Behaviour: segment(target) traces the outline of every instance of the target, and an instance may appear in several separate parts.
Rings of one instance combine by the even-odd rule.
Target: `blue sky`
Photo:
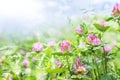
[[[81,13],[81,9],[85,9],[89,10],[90,9],[94,9],[99,10],[104,8],[105,6],[105,9],[111,9],[116,2],[120,1],[120,0],[0,0],[0,29],[2,32],[6,32],[12,30],[10,31],[14,30],[18,29],[18,30],[23,28],[23,27],[31,29],[36,28],[34,27],[45,26],[50,25],[54,23],[59,24],[64,23],[62,24],[66,23],[66,17],[73,19],[79,18]],[[111,5],[112,2],[112,7]],[[95,6],[98,5],[97,7]]]

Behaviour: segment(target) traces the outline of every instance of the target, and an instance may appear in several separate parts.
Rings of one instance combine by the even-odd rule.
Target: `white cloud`
[[[37,2],[36,2],[32,0],[0,0],[0,18],[10,18],[14,19],[12,18],[19,19],[23,19],[28,20],[32,19],[30,20],[34,19],[38,19],[38,18],[42,20],[46,19],[44,17],[44,13],[42,13],[44,9],[44,7],[45,7],[41,1]]]
[[[59,4],[57,2],[53,1],[48,1],[47,4],[47,6],[51,7],[55,7]]]

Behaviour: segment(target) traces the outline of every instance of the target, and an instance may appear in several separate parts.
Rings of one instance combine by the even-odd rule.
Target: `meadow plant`
[[[117,3],[113,8],[112,15],[104,19],[98,23],[95,22],[94,18],[90,21],[94,23],[90,23],[84,20],[77,24],[73,24],[74,31],[70,31],[71,34],[67,34],[68,36],[63,37],[65,35],[63,31],[63,35],[60,39],[56,42],[54,40],[47,42],[42,38],[41,42],[38,40],[33,39],[33,40],[27,42],[20,43],[20,45],[17,44],[17,47],[15,47],[15,51],[14,49],[11,54],[0,54],[0,80],[120,80],[120,62],[119,64],[120,58],[120,42],[119,38],[113,40],[111,33],[116,34],[114,35],[119,36],[120,28],[120,4]],[[118,29],[114,29],[109,23],[111,23],[111,21],[118,24]],[[107,40],[106,37],[111,37]],[[113,41],[110,42],[109,39]],[[107,36],[105,35],[108,34]]]

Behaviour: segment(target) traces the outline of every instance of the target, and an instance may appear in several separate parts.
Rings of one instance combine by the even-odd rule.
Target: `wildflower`
[[[71,45],[69,41],[64,40],[61,44],[60,50],[62,51],[60,52],[64,52],[72,50],[71,49]]]
[[[107,26],[106,22],[103,22],[103,21],[99,23],[102,27],[106,27]]]
[[[91,43],[92,43],[93,40],[97,38],[98,37],[94,34],[89,34],[88,37],[88,42]]]
[[[83,34],[84,33],[83,28],[82,30],[79,26],[78,28],[77,26],[76,31],[78,34]]]
[[[98,38],[96,38],[92,41],[92,45],[99,45],[101,42],[102,41]]]
[[[27,57],[29,57],[30,53],[31,52],[28,52],[24,55]]]
[[[25,51],[24,50],[20,50],[20,54],[25,55]]]
[[[112,11],[112,15],[115,16],[119,16],[120,14],[120,4],[116,3]]]
[[[79,58],[77,58],[73,66],[73,73],[77,75],[85,75],[86,69],[84,65],[82,64],[84,63],[81,63]]]
[[[85,49],[86,45],[85,43],[81,43],[81,45],[80,43],[78,47],[82,49]]]
[[[95,34],[89,34],[88,37],[88,43],[94,45],[98,45],[102,42],[101,41]]]
[[[25,59],[22,64],[23,64],[24,67],[27,67],[29,65],[29,61],[26,59]]]
[[[105,46],[102,48],[102,52],[105,53],[111,53],[112,51],[111,47],[109,46]]]
[[[116,46],[117,43],[114,41],[111,43],[111,46],[112,48]]]
[[[39,60],[35,57],[33,57],[32,60],[33,62],[37,62],[35,61]]]
[[[30,68],[26,68],[25,70],[25,74],[29,74],[31,71],[31,69]]]
[[[56,61],[56,64],[59,68],[63,66],[62,65],[60,61],[58,61],[60,60]]]
[[[56,44],[56,42],[54,41],[49,41],[48,44],[49,48],[51,46],[55,46]]]
[[[43,50],[43,45],[41,43],[37,42],[38,43],[35,43],[32,50],[38,52]]]

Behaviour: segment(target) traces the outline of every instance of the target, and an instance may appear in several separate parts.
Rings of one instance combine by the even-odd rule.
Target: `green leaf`
[[[25,79],[26,80],[37,80],[35,76],[30,76]]]
[[[102,32],[105,32],[107,30],[109,30],[107,29],[111,27],[109,26],[103,27],[99,24],[95,23],[94,25],[96,29],[97,29]]]
[[[101,40],[102,36],[101,34],[100,34],[98,34],[98,38],[100,38]]]
[[[54,54],[52,55],[63,56],[73,56],[73,54],[68,52],[63,53],[61,52],[55,52],[51,54]]]
[[[1,78],[0,76],[0,80],[4,80]]]
[[[57,68],[53,69],[47,69],[46,71],[49,73],[59,73],[63,72],[67,70],[67,68]]]
[[[88,27],[86,23],[83,23],[79,25],[81,26],[81,27],[84,31],[84,33],[87,33],[88,31],[87,27],[88,29]]]
[[[113,17],[110,17],[106,19],[106,21],[110,21],[114,19]]]
[[[109,74],[105,74],[101,76],[100,80],[117,80],[114,78],[115,77]]]
[[[16,75],[12,70],[11,72],[13,80],[20,80],[18,76],[17,77],[17,73]]]
[[[101,46],[96,46],[98,47],[94,47],[93,50],[100,50],[101,48]]]
[[[48,54],[46,55],[50,57],[52,53],[52,49],[49,47],[45,49],[45,53]]]

